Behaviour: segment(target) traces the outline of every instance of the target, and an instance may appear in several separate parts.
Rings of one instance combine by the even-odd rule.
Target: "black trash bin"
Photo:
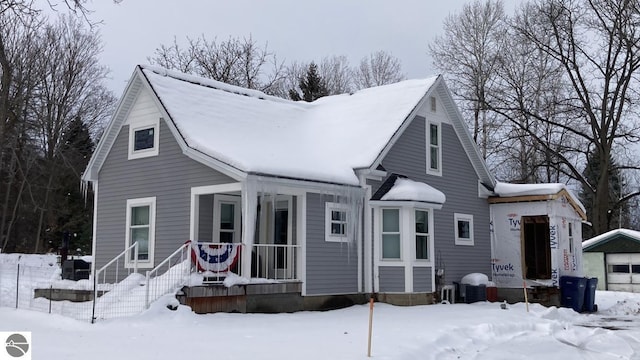
[[[583,311],[588,312],[593,312],[597,311],[597,306],[595,303],[595,295],[597,287],[598,279],[596,278],[588,278],[586,282],[585,293],[584,298]]]
[[[479,285],[471,285],[467,284],[465,287],[465,301],[467,304],[476,302],[481,301],[486,301],[487,297],[486,296],[486,285],[483,284]]]
[[[587,282],[587,279],[582,277],[563,276],[560,277],[561,305],[563,307],[569,307],[577,312],[581,312],[584,304],[585,290]]]
[[[84,261],[77,259],[63,261],[62,269],[62,278],[67,280],[71,280],[75,281],[89,278],[91,264]]]

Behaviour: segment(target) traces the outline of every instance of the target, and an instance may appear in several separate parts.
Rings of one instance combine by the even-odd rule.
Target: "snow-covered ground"
[[[195,359],[199,358],[232,359],[367,359],[367,342],[369,305],[359,305],[344,309],[324,312],[302,312],[290,314],[194,314],[188,307],[180,306],[174,312],[166,307],[177,302],[172,296],[165,296],[154,303],[150,309],[138,315],[90,324],[58,315],[13,308],[4,303],[0,309],[0,331],[32,331],[32,355],[34,359],[65,359],[85,357],[96,360],[120,358],[151,359]],[[640,294],[598,291],[595,298],[600,311],[593,314],[578,314],[570,309],[530,305],[528,313],[523,303],[509,305],[504,309],[497,303],[483,303],[402,307],[375,303],[373,320],[372,358],[382,359],[640,359]],[[2,293],[15,293],[15,289],[9,289],[11,281],[2,281]]]

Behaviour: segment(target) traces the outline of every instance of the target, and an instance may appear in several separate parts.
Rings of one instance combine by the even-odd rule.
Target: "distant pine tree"
[[[611,158],[610,163],[611,169],[609,173],[609,194],[607,224],[607,231],[615,228],[628,226],[629,220],[628,215],[629,207],[627,202],[619,202],[620,198],[624,195],[624,188],[625,178],[616,164],[615,160]],[[583,172],[585,178],[592,188],[597,188],[598,177],[601,173],[600,166],[600,155],[596,152],[592,152],[588,158],[588,162]],[[594,208],[594,195],[591,189],[583,185],[579,196],[581,201],[585,207],[588,217],[590,218]],[[594,234],[590,226],[583,226],[583,239],[587,239],[600,234]]]
[[[317,65],[313,62],[311,62],[307,71],[306,75],[299,79],[299,87],[302,92],[302,96],[296,89],[289,89],[289,95],[292,100],[297,101],[303,100],[307,102],[311,102],[328,95],[329,91],[324,79],[319,75]]]

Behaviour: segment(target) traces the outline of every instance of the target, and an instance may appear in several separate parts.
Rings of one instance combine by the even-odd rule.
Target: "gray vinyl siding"
[[[165,122],[160,120],[159,155],[151,157],[132,160],[128,160],[128,125],[122,127],[99,173],[97,217],[97,234],[96,265],[101,266],[121,252],[125,247],[126,205],[127,199],[156,196],[156,219],[154,264],[157,264],[174,251],[189,238],[190,195],[191,187],[229,183],[237,181],[189,158],[184,155]]]
[[[434,256],[435,266],[444,265],[444,281],[449,284],[472,272],[478,272],[490,275],[490,262],[491,256],[489,226],[489,206],[487,200],[478,196],[478,178],[451,124],[441,123],[442,151],[442,176],[426,175],[426,145],[425,118],[417,116],[383,159],[382,165],[388,173],[397,173],[405,175],[414,180],[422,181],[445,193],[446,201],[442,209],[434,211],[434,240],[435,252]],[[474,246],[456,246],[454,239],[454,213],[473,214]]]
[[[433,292],[432,285],[432,267],[413,267],[413,292]]]
[[[357,293],[358,289],[357,247],[355,242],[350,243],[330,242],[325,241],[325,202],[333,202],[333,197],[314,193],[307,193],[306,256],[306,290],[308,295]]]
[[[405,268],[400,266],[379,266],[379,292],[385,293],[386,292],[405,292]]]

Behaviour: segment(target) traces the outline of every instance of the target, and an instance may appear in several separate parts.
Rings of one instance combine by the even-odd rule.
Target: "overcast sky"
[[[319,0],[314,2],[305,0],[205,0],[123,0],[119,5],[107,0],[95,0],[87,5],[95,12],[90,16],[94,20],[103,20],[100,30],[104,45],[103,64],[110,68],[112,79],[108,85],[120,96],[136,64],[148,64],[147,59],[160,44],[170,44],[175,38],[184,45],[187,36],[196,37],[203,35],[208,39],[226,40],[230,37],[251,37],[259,44],[268,43],[268,48],[287,63],[294,61],[318,61],[325,56],[346,55],[352,65],[358,63],[361,58],[375,51],[384,50],[401,60],[404,73],[409,78],[422,78],[435,74],[428,53],[427,44],[438,34],[442,33],[442,23],[446,16],[461,9],[466,0]]]

